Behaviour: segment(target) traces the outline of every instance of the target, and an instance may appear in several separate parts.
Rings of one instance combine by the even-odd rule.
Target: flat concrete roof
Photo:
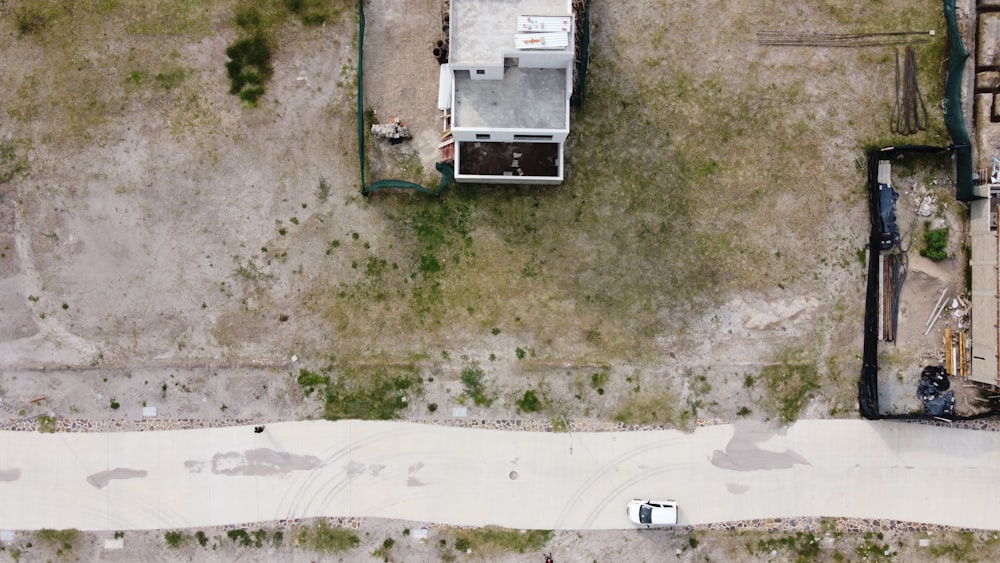
[[[996,231],[991,230],[990,211],[991,199],[983,199],[970,202],[970,224],[972,283],[972,355],[969,378],[975,381],[994,385],[998,385],[998,275],[996,268],[998,261],[998,240]]]
[[[504,69],[504,80],[472,80],[469,71],[455,71],[455,98],[453,110],[453,126],[458,127],[510,128],[523,129],[568,129],[567,117],[568,89],[567,73],[565,69],[542,69],[510,67]]]
[[[516,32],[517,17],[521,15],[558,16],[572,15],[567,10],[567,0],[453,0],[451,10],[450,62],[454,65],[469,64],[490,64],[495,65],[503,63],[503,51],[514,49],[514,36]]]

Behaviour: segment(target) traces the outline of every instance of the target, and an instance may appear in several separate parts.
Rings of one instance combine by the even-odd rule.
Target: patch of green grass
[[[0,141],[0,185],[11,180],[16,176],[24,175],[28,170],[27,152],[30,147],[29,143],[25,141],[18,141],[6,139]]]
[[[520,412],[525,413],[530,413],[539,411],[542,407],[542,403],[533,390],[527,390],[521,398],[516,401],[517,406]]]
[[[928,229],[924,232],[923,241],[923,245],[919,252],[921,256],[927,257],[933,261],[940,261],[948,258],[947,249],[949,234],[949,228],[946,227],[938,229]]]
[[[814,398],[820,387],[818,367],[814,361],[807,361],[805,351],[790,350],[780,354],[777,363],[762,368],[759,378],[766,384],[768,391],[767,401],[783,423],[793,423],[807,403]]]
[[[325,522],[321,521],[313,525],[307,526],[297,530],[295,537],[297,544],[308,550],[326,554],[338,553],[355,548],[360,544],[360,539],[354,531],[340,528],[332,528]]]
[[[163,72],[157,73],[154,77],[156,85],[167,90],[171,90],[178,87],[183,82],[187,75],[187,71],[185,69],[177,67]]]
[[[456,550],[463,552],[471,548],[474,554],[480,555],[501,552],[511,552],[524,553],[537,551],[545,546],[552,537],[552,532],[547,530],[531,530],[523,531],[490,526],[481,528],[456,532],[454,544]]]
[[[614,420],[622,423],[643,425],[656,424],[673,424],[676,419],[676,407],[677,399],[670,393],[666,391],[656,393],[646,393],[630,395],[619,407],[614,416]]]
[[[978,550],[976,533],[967,531],[962,531],[943,536],[939,539],[932,540],[930,548],[930,554],[941,560],[960,561],[975,561],[979,559],[976,556]]]
[[[28,6],[22,7],[14,10],[14,21],[18,34],[22,36],[38,34],[49,27],[59,14],[60,11],[58,5],[47,2],[43,0],[37,0]]]
[[[303,369],[299,373],[298,382],[308,396],[318,391],[324,399],[323,417],[329,420],[351,419],[372,420],[388,420],[396,417],[399,411],[405,409],[411,400],[422,393],[422,379],[413,366],[340,367],[331,365],[322,369],[319,373]]]
[[[472,399],[476,406],[490,406],[493,402],[494,398],[491,391],[488,388],[484,372],[477,362],[469,362],[462,370],[460,376],[465,396]]]
[[[178,549],[190,539],[190,537],[180,531],[167,531],[164,536],[167,546],[173,549]]]

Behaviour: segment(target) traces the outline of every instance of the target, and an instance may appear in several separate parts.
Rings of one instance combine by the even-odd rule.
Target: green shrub
[[[268,40],[262,34],[256,34],[248,38],[239,39],[227,48],[225,52],[229,60],[225,65],[231,84],[230,93],[238,96],[250,106],[256,106],[259,99],[265,91],[264,86],[273,74],[273,68],[271,64],[271,48]]]
[[[526,390],[522,398],[517,401],[518,409],[522,412],[527,413],[536,412],[541,409],[542,405],[536,394],[533,390]]]
[[[946,251],[949,237],[949,229],[945,227],[940,229],[929,229],[924,232],[924,246],[920,251],[920,255],[928,258],[934,261],[940,261],[949,257]]]
[[[46,416],[44,415],[37,418],[39,432],[44,433],[56,433],[56,419],[51,416]]]
[[[198,543],[201,547],[205,547],[207,545],[208,539],[206,535],[203,531],[200,530],[195,533],[195,538]]]
[[[461,373],[461,379],[463,386],[465,395],[473,400],[477,406],[489,406],[493,403],[493,398],[487,394],[487,388],[485,380],[485,374],[477,362],[471,362],[464,367]]]
[[[167,544],[170,548],[176,549],[182,546],[187,541],[188,537],[183,533],[179,531],[169,531],[165,533],[165,540]]]
[[[234,530],[230,530],[226,533],[228,538],[235,543],[239,543],[243,545],[248,547],[251,543],[249,536],[245,530],[241,529]]]

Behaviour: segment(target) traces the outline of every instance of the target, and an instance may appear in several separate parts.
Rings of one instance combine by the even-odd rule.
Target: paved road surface
[[[625,502],[632,497],[667,497],[679,500],[681,524],[786,516],[836,516],[882,518],[1000,530],[1000,433],[964,431],[897,422],[801,421],[778,435],[750,425],[704,427],[691,434],[674,431],[560,434],[477,430],[391,422],[294,422],[270,424],[261,435],[246,427],[144,433],[68,434],[0,432],[0,529],[76,528],[82,530],[118,530],[195,527],[316,516],[370,516],[442,523],[548,529],[607,529],[632,527],[625,514]]]

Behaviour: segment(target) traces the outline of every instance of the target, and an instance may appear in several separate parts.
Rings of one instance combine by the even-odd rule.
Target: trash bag
[[[950,381],[943,366],[927,366],[922,370],[921,382],[926,382],[937,390],[942,392],[949,389],[950,385]]]
[[[955,399],[953,390],[949,390],[930,398],[922,398],[924,403],[924,410],[926,414],[933,416],[947,416],[954,415],[955,411]]]

